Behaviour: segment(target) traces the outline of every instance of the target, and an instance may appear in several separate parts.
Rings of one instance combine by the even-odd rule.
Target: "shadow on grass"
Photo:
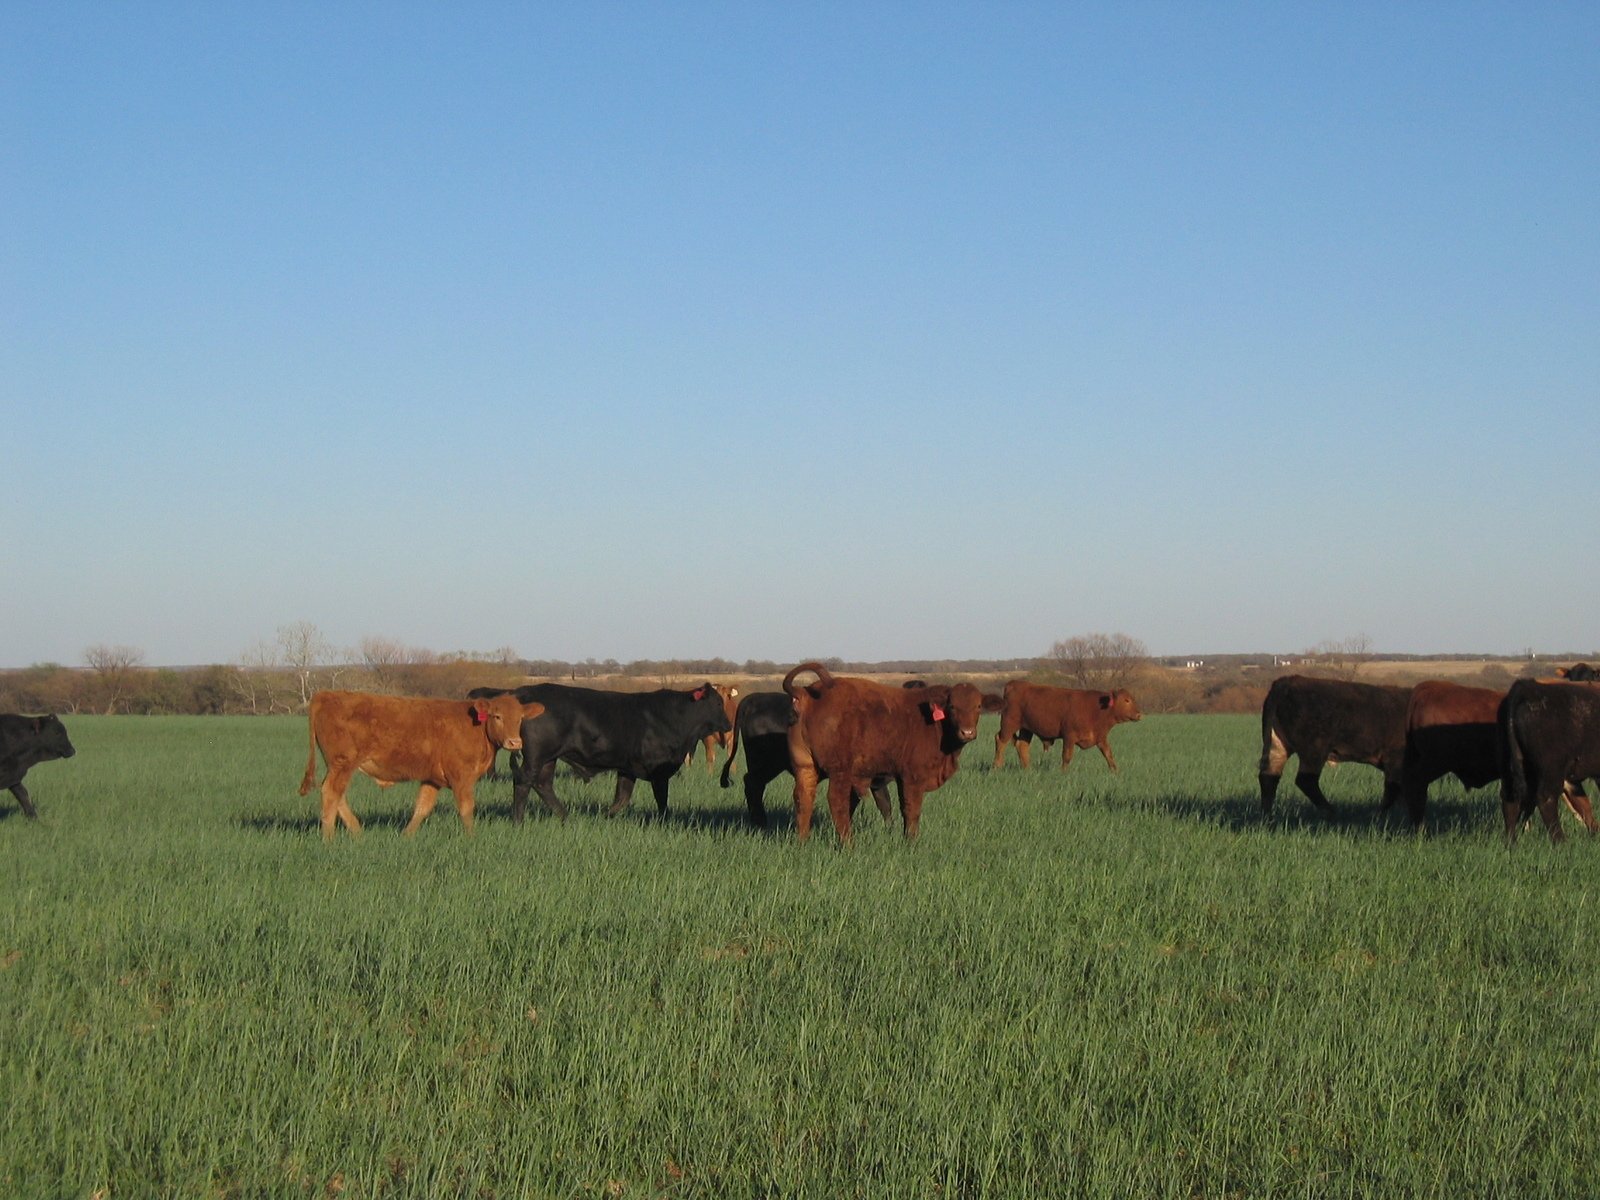
[[[1331,811],[1319,810],[1301,795],[1280,790],[1272,814],[1263,814],[1259,795],[1237,795],[1221,799],[1181,794],[1160,795],[1137,802],[1136,807],[1166,813],[1183,820],[1205,823],[1234,832],[1265,830],[1311,836],[1412,838],[1418,833],[1401,804],[1383,811],[1376,796],[1369,802],[1335,802]],[[1502,827],[1497,795],[1487,791],[1471,796],[1455,796],[1429,801],[1423,831],[1430,836],[1477,836],[1487,831],[1499,832]],[[1119,799],[1108,797],[1103,801],[1109,808],[1119,805]]]
[[[767,828],[751,825],[743,808],[710,811],[669,809],[664,815],[657,812],[651,799],[643,806],[636,803],[614,818],[606,816],[605,806],[569,805],[569,820],[629,821],[671,828],[717,832],[745,831],[755,837],[794,832],[793,814],[769,815]],[[247,812],[234,817],[239,827],[262,833],[319,833],[320,817],[315,807],[305,813]],[[364,830],[403,830],[410,820],[411,808],[365,813],[356,811]],[[476,803],[474,820],[479,826],[486,822],[512,824],[510,800]],[[533,797],[526,811],[525,826],[558,819]],[[455,809],[445,798],[428,818],[429,825],[439,822],[456,823]],[[0,821],[10,814],[0,809]]]

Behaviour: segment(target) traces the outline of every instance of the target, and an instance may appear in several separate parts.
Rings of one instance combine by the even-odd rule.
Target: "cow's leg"
[[[419,788],[412,816],[402,834],[408,837],[414,835],[427,817],[434,809],[437,801],[438,787],[424,782]]]
[[[1581,782],[1565,781],[1563,787],[1563,799],[1568,808],[1593,837],[1600,830],[1593,812],[1591,804]]]
[[[464,833],[471,836],[474,832],[475,806],[475,781],[469,777],[459,782],[452,782],[451,788],[456,800],[456,808]]]
[[[752,825],[765,828],[767,824],[767,817],[764,806],[764,789],[771,780],[759,778],[754,771],[748,771],[743,785],[747,808],[747,818]]]
[[[37,815],[28,793],[20,780],[9,789],[17,801],[21,810],[26,817],[34,819]]]
[[[1102,754],[1110,770],[1115,773],[1119,770],[1109,745],[1108,739],[1103,736],[1095,743]]]
[[[1322,757],[1308,758],[1302,754],[1295,779],[1296,784],[1318,809],[1325,813],[1332,812],[1332,806],[1323,793],[1320,787],[1320,775],[1326,760]]]
[[[1264,742],[1259,767],[1259,777],[1263,814],[1271,815],[1280,779],[1290,753],[1278,733],[1274,730]]]
[[[348,805],[345,793],[354,773],[353,764],[337,759],[329,765],[321,789],[321,830],[324,841],[332,840],[338,822],[342,821],[352,834],[359,834],[362,826]]]
[[[614,800],[607,812],[607,816],[617,816],[629,806],[635,781],[634,777],[623,774],[619,772],[614,793]]]
[[[664,778],[650,780],[655,801],[657,805],[658,815],[665,815],[668,807],[668,780]]]
[[[893,809],[888,791],[887,779],[881,776],[872,778],[871,791],[876,805],[885,823],[892,822]]]
[[[901,779],[898,784],[904,836],[907,841],[914,840],[918,834],[924,794],[921,789],[907,786],[905,780]]]
[[[1015,739],[1015,730],[1008,730],[1003,723],[996,735],[995,744],[995,752],[992,769],[997,769],[1003,766],[1006,746],[1013,743]]]
[[[848,846],[851,842],[851,798],[864,790],[858,781],[835,773],[828,781],[828,802],[830,815],[841,844]]]
[[[794,794],[797,834],[797,840],[802,843],[806,841],[810,834],[814,804],[820,776],[813,762],[794,763],[795,785]]]
[[[1031,740],[1018,737],[1014,743],[1021,767],[1025,769],[1031,767]]]
[[[548,811],[564,820],[568,812],[555,793],[553,785],[557,762],[551,759],[534,766],[530,760],[524,759],[525,770],[516,776],[517,781],[513,788],[512,821],[519,824],[524,820],[527,796],[530,789],[537,791],[545,807]]]
[[[1552,793],[1542,788],[1536,794],[1538,798],[1537,808],[1546,828],[1552,843],[1558,843],[1565,840],[1561,828],[1559,806],[1560,791]]]
[[[1385,813],[1394,806],[1404,792],[1403,772],[1384,766],[1384,787],[1380,807],[1380,811]],[[1421,829],[1424,823],[1427,785],[1424,784],[1421,798],[1413,808],[1411,797],[1407,797],[1408,814],[1415,828]]]
[[[1061,760],[1060,769],[1064,771],[1068,768],[1076,750],[1076,745],[1072,737],[1068,736],[1063,738],[1063,750]]]

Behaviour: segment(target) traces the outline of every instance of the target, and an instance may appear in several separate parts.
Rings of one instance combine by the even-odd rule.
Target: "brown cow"
[[[1022,767],[1030,767],[1030,737],[1038,735],[1047,751],[1057,738],[1063,741],[1061,769],[1067,769],[1076,748],[1098,747],[1111,771],[1119,770],[1108,743],[1109,730],[1118,723],[1142,720],[1142,714],[1132,693],[1123,688],[1108,692],[1047,686],[1016,679],[1005,684],[1000,730],[997,734],[993,769],[1003,766],[1006,746],[1014,741]]]
[[[412,816],[403,833],[413,835],[435,806],[440,787],[451,788],[464,831],[472,832],[475,782],[490,768],[498,748],[521,749],[520,722],[543,714],[542,703],[521,704],[513,694],[470,700],[420,699],[341,691],[318,691],[312,698],[309,710],[310,752],[299,794],[304,797],[314,785],[318,749],[327,767],[321,790],[321,829],[324,840],[332,839],[338,820],[354,835],[362,828],[344,794],[357,770],[385,786],[402,781],[417,781],[421,784]]]
[[[1420,828],[1424,822],[1428,787],[1445,774],[1454,774],[1467,789],[1479,788],[1503,779],[1502,749],[1498,728],[1498,715],[1506,692],[1490,688],[1472,687],[1438,679],[1420,682],[1412,689],[1405,716],[1405,741],[1401,787],[1412,823]],[[1581,784],[1566,783],[1562,798],[1579,821],[1593,834],[1600,828]]]
[[[897,781],[905,838],[916,838],[924,795],[944,784],[958,769],[960,752],[976,735],[980,713],[999,709],[1001,700],[967,683],[907,689],[856,678],[835,678],[823,665],[809,661],[790,670],[782,684],[795,706],[795,720],[788,730],[789,755],[795,778],[797,838],[803,843],[809,836],[816,793],[821,777],[828,778],[828,809],[841,843],[850,843],[852,798],[869,793],[876,777],[892,777]],[[801,686],[794,679],[805,672],[816,675],[816,682]]]

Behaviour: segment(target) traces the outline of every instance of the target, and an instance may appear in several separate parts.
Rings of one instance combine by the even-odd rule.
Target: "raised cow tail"
[[[798,665],[787,673],[782,684],[783,689],[792,699],[797,697],[797,691],[793,684],[794,679],[800,674],[808,672],[814,673],[818,678],[818,685],[825,689],[832,687],[834,680],[828,669],[818,662],[807,662]]]

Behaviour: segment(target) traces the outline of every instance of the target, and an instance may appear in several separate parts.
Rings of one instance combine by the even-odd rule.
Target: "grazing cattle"
[[[1030,738],[1038,735],[1047,751],[1058,738],[1063,741],[1061,769],[1066,770],[1077,748],[1098,747],[1111,771],[1119,770],[1108,742],[1109,731],[1118,723],[1142,720],[1142,714],[1132,693],[1123,688],[1109,692],[1048,686],[1015,679],[1005,685],[1000,729],[997,734],[993,769],[1003,766],[1006,746],[1014,742],[1022,767],[1030,767]]]
[[[1498,733],[1504,770],[1502,801],[1507,843],[1514,842],[1520,817],[1537,808],[1552,841],[1563,840],[1556,800],[1564,793],[1572,800],[1585,780],[1600,777],[1600,688],[1585,684],[1566,684],[1519,680],[1511,686],[1499,708]],[[1593,831],[1592,817],[1584,822]]]
[[[1272,683],[1262,708],[1262,752],[1259,769],[1263,813],[1271,813],[1282,771],[1289,756],[1299,756],[1296,785],[1324,813],[1332,808],[1319,787],[1321,768],[1329,761],[1360,762],[1378,767],[1384,774],[1383,808],[1390,807],[1400,794],[1404,759],[1406,711],[1411,689],[1398,686],[1375,685],[1300,676],[1282,676]]]
[[[362,829],[346,798],[347,787],[358,770],[384,786],[404,781],[420,782],[418,798],[404,834],[413,835],[435,806],[440,787],[452,790],[463,829],[473,831],[474,785],[490,766],[499,747],[514,750],[521,746],[521,727],[544,712],[542,704],[523,702],[510,695],[462,701],[385,696],[346,691],[319,691],[313,695],[309,710],[310,752],[299,795],[305,796],[314,785],[318,750],[327,768],[321,790],[321,829],[324,840],[333,838],[338,820],[354,835]]]
[[[564,818],[567,811],[552,789],[556,763],[562,760],[582,772],[615,771],[618,779],[608,815],[617,815],[629,805],[636,780],[649,781],[660,813],[667,812],[669,779],[679,770],[695,745],[708,735],[731,729],[722,698],[708,682],[690,691],[663,689],[645,693],[610,692],[549,682],[517,688],[513,694],[525,701],[536,700],[546,705],[546,717],[525,729],[521,768],[514,776],[512,816],[516,822],[524,818],[529,790],[536,790],[548,811]]]
[[[25,817],[36,818],[37,812],[22,781],[28,770],[42,762],[73,757],[75,752],[62,722],[54,715],[33,716],[3,713],[0,717],[0,786],[11,791]]]
[[[728,753],[728,762],[731,766],[733,759],[733,740],[732,729],[739,703],[740,692],[737,686],[711,684],[713,688],[722,699],[725,715],[729,725],[729,729],[705,735],[703,742],[708,774],[715,774],[715,752],[719,747]]]
[[[835,678],[823,665],[809,661],[792,669],[783,680],[783,689],[793,702],[796,716],[788,731],[789,758],[794,773],[797,832],[801,843],[808,839],[819,780],[827,778],[829,811],[842,844],[851,841],[851,801],[869,790],[875,777],[893,778],[897,782],[905,838],[916,838],[924,795],[942,785],[958,768],[960,751],[975,737],[980,714],[1000,709],[1001,697],[986,695],[970,684],[899,689],[859,678]],[[817,676],[814,683],[798,685],[795,678],[805,672]]]
[[[794,702],[783,692],[747,694],[737,708],[731,733],[729,755],[721,774],[721,787],[731,787],[731,774],[741,737],[745,748],[746,767],[743,783],[749,818],[752,824],[765,827],[767,820],[764,802],[764,790],[773,779],[791,770],[788,746],[788,730],[795,716]],[[886,822],[893,818],[886,777],[878,776],[872,779],[871,790],[876,805]],[[851,798],[851,814],[860,801],[857,794]]]
[[[1585,663],[1577,663],[1570,667],[1556,669],[1557,676],[1570,682],[1600,682],[1600,668],[1596,668]]]

